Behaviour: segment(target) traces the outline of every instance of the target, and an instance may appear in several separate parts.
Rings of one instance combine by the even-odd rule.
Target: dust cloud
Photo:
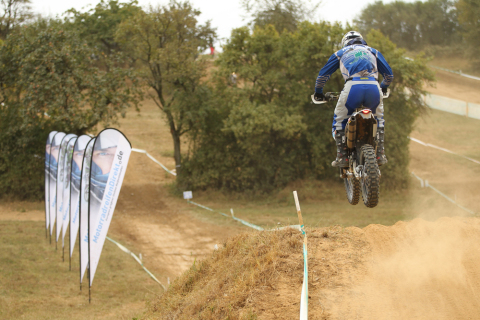
[[[480,293],[480,273],[478,269],[480,262],[480,252],[478,245],[480,238],[480,220],[472,218],[442,218],[434,222],[429,222],[422,219],[416,219],[410,222],[400,222],[390,227],[371,225],[363,229],[363,235],[372,250],[365,264],[365,273],[355,275],[356,281],[336,305],[332,305],[331,319],[478,319],[480,312],[478,297]]]

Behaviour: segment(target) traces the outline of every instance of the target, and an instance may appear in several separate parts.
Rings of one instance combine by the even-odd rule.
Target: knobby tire
[[[361,182],[363,200],[366,207],[372,208],[378,205],[379,199],[379,189],[380,179],[378,165],[376,159],[375,152],[374,148],[370,145],[365,145],[361,147],[360,157],[360,161],[363,167]]]

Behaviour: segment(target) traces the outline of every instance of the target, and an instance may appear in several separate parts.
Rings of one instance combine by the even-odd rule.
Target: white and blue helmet
[[[358,41],[359,40],[363,40],[363,38],[361,34],[359,32],[355,31],[350,31],[346,33],[342,39],[342,46],[345,47],[349,45],[353,44],[354,40]]]

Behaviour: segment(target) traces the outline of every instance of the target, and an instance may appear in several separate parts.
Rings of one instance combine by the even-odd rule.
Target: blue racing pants
[[[356,109],[360,107],[371,110],[377,121],[379,127],[384,127],[384,122],[383,115],[384,111],[383,104],[383,95],[378,81],[371,77],[355,77],[351,80],[346,82],[345,86],[340,95],[334,113],[334,117],[332,127],[333,136],[336,129],[337,130],[344,130],[349,117],[351,116]]]

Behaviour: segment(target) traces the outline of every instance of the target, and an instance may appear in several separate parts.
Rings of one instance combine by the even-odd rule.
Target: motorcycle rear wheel
[[[380,181],[379,170],[375,155],[375,151],[373,147],[367,144],[361,147],[360,153],[360,164],[363,165],[362,175],[360,181],[362,191],[362,195],[365,206],[372,208],[378,205],[379,199],[379,187]]]
[[[345,178],[344,177],[345,187],[348,202],[353,205],[354,205],[358,204],[360,196],[360,184],[358,180],[353,176]]]

